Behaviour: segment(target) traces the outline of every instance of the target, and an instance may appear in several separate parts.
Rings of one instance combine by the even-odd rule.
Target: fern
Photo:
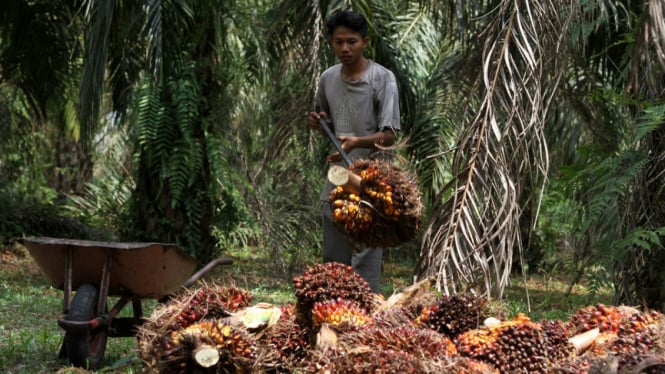
[[[578,271],[580,276],[590,264],[595,264],[608,271],[613,271],[615,289],[623,302],[632,301],[632,297],[627,295],[636,293],[633,277],[628,274],[634,274],[644,268],[644,262],[652,251],[663,248],[661,238],[665,232],[665,228],[638,226],[638,221],[632,221],[627,215],[629,205],[635,198],[635,190],[639,185],[641,176],[649,166],[653,157],[643,146],[642,142],[660,126],[664,118],[665,106],[650,106],[632,122],[627,121],[622,140],[623,146],[611,155],[592,147],[587,147],[583,153],[587,157],[583,161],[585,166],[567,169],[570,177],[567,181],[569,190],[578,203],[578,214],[574,223],[574,241],[572,245],[576,252],[578,263]],[[590,275],[590,282],[602,283],[604,280],[592,278],[605,272],[597,271]]]
[[[665,236],[665,226],[652,230],[650,230],[639,227],[633,229],[629,232],[621,239],[614,242],[612,246],[613,252],[616,254],[618,258],[624,258],[632,248],[637,248],[641,251],[649,252],[655,248],[664,248],[660,237]]]
[[[635,138],[633,143],[637,144],[646,137],[665,123],[665,104],[660,105],[646,107],[635,128]]]
[[[137,189],[143,193],[135,196],[134,206],[138,209],[136,222],[131,230],[146,240],[172,240],[203,263],[215,257],[210,234],[210,225],[213,220],[214,208],[213,188],[211,184],[208,157],[205,151],[208,133],[205,127],[208,123],[201,115],[200,107],[204,100],[198,77],[195,73],[195,63],[188,59],[187,53],[177,53],[177,57],[169,60],[169,69],[161,83],[152,81],[155,77],[150,75],[144,79],[137,95],[138,153],[140,168],[137,178]]]
[[[191,174],[190,161],[188,156],[189,150],[185,147],[177,146],[172,149],[172,156],[169,160],[168,167],[165,177],[166,178],[171,196],[171,206],[175,208],[182,198],[186,190],[191,184],[190,180],[193,176]]]
[[[159,170],[161,166],[162,160],[166,159],[172,145],[171,142],[175,138],[175,134],[163,125],[167,118],[166,108],[161,101],[162,90],[160,85],[153,84],[148,78],[142,84],[138,92],[138,132],[137,137],[141,151],[145,154],[152,169]]]

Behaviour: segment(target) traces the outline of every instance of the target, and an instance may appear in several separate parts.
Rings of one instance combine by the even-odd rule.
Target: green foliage
[[[212,233],[216,240],[219,248],[226,250],[247,248],[256,246],[260,241],[260,230],[254,217],[248,210],[252,207],[244,200],[242,191],[251,187],[238,169],[232,166],[232,158],[227,157],[230,151],[224,141],[218,138],[213,138],[210,142],[210,161],[213,166],[213,175],[215,182],[213,188],[217,197],[215,216],[212,226]]]
[[[20,91],[10,86],[0,85],[0,128],[3,132],[3,136],[0,140],[0,186],[7,189],[16,196],[43,204],[51,203],[57,197],[57,192],[50,186],[47,177],[53,165],[53,154],[44,151],[55,147],[46,131],[39,131],[31,118],[37,117],[36,113],[32,112],[26,102],[30,100]]]
[[[307,89],[302,76],[292,71],[287,71],[277,84],[259,79],[245,80],[239,90],[243,100],[236,103],[231,121],[225,129],[224,137],[211,142],[211,161],[218,188],[217,196],[221,196],[223,217],[218,217],[215,231],[220,247],[228,250],[247,248],[268,254],[277,270],[289,272],[313,258],[315,251],[319,248],[320,236],[318,201],[319,189],[323,179],[319,170],[313,167],[313,155],[304,152],[308,147],[302,131],[297,128],[304,123],[294,123],[292,106]],[[303,121],[298,115],[294,121]],[[231,226],[228,221],[239,224]]]
[[[260,199],[263,206],[268,207],[262,214],[262,233],[267,233],[265,245],[275,264],[279,265],[279,269],[292,273],[305,264],[319,258],[321,233],[320,218],[322,208],[321,203],[317,201],[319,188],[310,189],[309,186],[318,186],[318,183],[307,183],[314,178],[305,176],[306,169],[302,168],[302,164],[298,165],[290,164],[273,165],[277,167],[288,167],[292,173],[300,172],[304,182],[302,186],[299,182],[289,183],[282,181],[273,181],[262,186]]]
[[[650,134],[662,127],[665,122],[665,103],[660,105],[649,105],[645,108],[643,110],[636,124],[632,138],[631,144],[638,146],[642,140],[643,140]]]
[[[137,136],[138,144],[141,149],[148,149],[151,151],[147,161],[150,168],[158,168],[161,161],[168,157],[169,146],[176,134],[172,127],[161,129],[160,127],[164,120],[166,110],[164,106],[161,102],[161,86],[152,84],[151,80],[145,78],[137,93]]]
[[[579,149],[580,160],[577,164],[560,168],[562,174],[546,197],[538,233],[545,243],[564,243],[573,251],[572,257],[580,277],[583,273],[598,288],[614,281],[609,274],[617,263],[623,263],[634,257],[639,258],[648,257],[653,248],[662,248],[661,239],[663,228],[625,227],[622,223],[626,218],[626,209],[640,174],[653,156],[641,146],[641,141],[662,124],[665,106],[650,106],[633,122],[624,122],[620,145],[615,152],[609,153],[604,149],[590,145]],[[561,248],[550,248],[553,253],[561,253]]]
[[[209,179],[208,156],[204,147],[206,140],[204,136],[206,120],[201,118],[199,109],[202,99],[202,93],[194,73],[194,64],[190,62],[175,66],[174,75],[167,76],[165,85],[146,78],[138,92],[137,133],[138,144],[137,157],[142,165],[137,181],[139,189],[145,191],[144,195],[139,194],[134,196],[136,206],[141,207],[135,214],[141,214],[141,210],[146,208],[160,213],[160,217],[145,217],[156,221],[144,223],[139,222],[131,228],[141,230],[144,237],[154,237],[160,240],[173,241],[181,245],[191,254],[202,262],[210,261],[214,256],[210,248],[204,248],[204,236],[209,235],[209,221],[212,214],[212,191]],[[153,232],[146,232],[146,229],[153,226]]]
[[[576,216],[577,205],[575,201],[565,195],[560,180],[555,180],[549,185],[547,190],[543,197],[540,214],[535,233],[542,248],[542,259],[540,263],[532,263],[532,265],[551,272],[555,268],[560,267],[560,271],[569,272],[574,269],[572,255],[573,250],[570,242],[574,226],[572,217]],[[529,256],[529,250],[525,255]]]
[[[44,133],[35,132],[12,138],[2,149],[3,159],[0,163],[0,177],[3,185],[17,195],[29,200],[44,204],[52,203],[58,195],[55,189],[49,186],[49,182],[47,178],[47,173],[50,169],[52,161],[48,153],[42,151],[49,148],[50,142],[44,138]]]
[[[638,227],[628,232],[623,238],[612,243],[612,251],[617,259],[625,259],[634,249],[650,257],[650,252],[664,249],[661,237],[665,237],[665,226],[651,230]]]
[[[77,218],[98,230],[105,240],[118,240],[121,231],[125,230],[127,218],[129,214],[129,201],[135,185],[131,173],[131,166],[128,159],[130,155],[128,151],[129,147],[125,134],[121,131],[114,132],[109,130],[104,136],[104,140],[100,146],[96,157],[97,171],[90,182],[86,184],[84,193],[77,195],[69,194],[62,207],[69,215]]]

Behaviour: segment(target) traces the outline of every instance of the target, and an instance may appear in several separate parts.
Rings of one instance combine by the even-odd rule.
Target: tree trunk
[[[66,139],[63,132],[59,131],[55,149],[53,173],[51,174],[50,185],[61,195],[67,194],[82,195],[85,191],[85,186],[92,178],[92,171],[93,163],[89,152],[80,141],[70,140]]]

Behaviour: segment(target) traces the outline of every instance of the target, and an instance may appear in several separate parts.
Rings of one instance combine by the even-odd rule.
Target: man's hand
[[[340,136],[336,138],[339,140],[344,153],[348,154],[354,149],[358,147],[360,138],[353,136]],[[327,161],[330,163],[342,161],[342,159],[339,152],[335,152],[327,157]]]
[[[320,112],[318,113],[314,112],[310,112],[308,118],[308,123],[310,128],[314,130],[322,131],[321,125],[319,121],[320,117],[324,119],[325,122],[326,118],[326,113],[324,112]]]

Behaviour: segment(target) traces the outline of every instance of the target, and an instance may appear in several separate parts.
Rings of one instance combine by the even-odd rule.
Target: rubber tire
[[[84,332],[66,332],[64,340],[68,359],[75,366],[94,370],[99,369],[103,361],[108,335],[108,331],[106,326],[95,329],[89,329]],[[73,321],[88,321],[98,317],[97,305],[98,301],[98,291],[95,286],[88,284],[83,284],[78,290],[72,300],[66,320]]]

